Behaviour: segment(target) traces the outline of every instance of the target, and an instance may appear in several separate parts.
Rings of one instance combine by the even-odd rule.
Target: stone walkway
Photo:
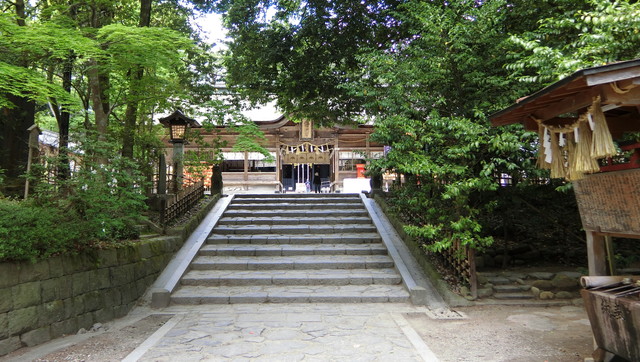
[[[175,316],[136,350],[131,353],[124,361],[198,361],[211,360],[300,361],[437,361],[436,357],[424,342],[409,325],[403,313],[425,313],[427,308],[394,303],[388,304],[301,304],[279,305],[267,304],[251,305],[243,304],[209,307],[201,306],[181,307],[177,306],[164,309],[162,313],[171,313]]]

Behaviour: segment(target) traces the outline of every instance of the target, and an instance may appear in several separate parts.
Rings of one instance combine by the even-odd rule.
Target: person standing
[[[318,172],[316,172],[315,171],[313,180],[314,192],[317,193],[321,192],[321,179]]]

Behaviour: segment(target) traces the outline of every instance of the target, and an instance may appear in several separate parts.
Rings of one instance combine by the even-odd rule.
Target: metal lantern
[[[184,142],[186,132],[187,128],[198,128],[202,126],[195,120],[187,117],[179,110],[176,110],[170,115],[166,117],[158,119],[160,120],[158,121],[170,130],[170,138],[172,143],[180,143]]]

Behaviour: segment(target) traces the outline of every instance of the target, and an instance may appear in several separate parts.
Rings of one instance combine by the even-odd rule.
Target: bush
[[[83,248],[86,241],[83,226],[73,219],[63,210],[55,208],[37,206],[29,202],[22,202],[0,199],[0,261],[10,260],[17,261],[26,260],[33,261],[53,255],[72,252]]]

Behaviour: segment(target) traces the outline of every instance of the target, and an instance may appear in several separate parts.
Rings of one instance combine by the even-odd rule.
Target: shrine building
[[[312,121],[304,121],[297,123],[284,116],[271,120],[254,121],[267,139],[260,144],[270,152],[271,160],[258,152],[239,152],[232,150],[238,136],[238,132],[221,125],[209,132],[202,128],[194,128],[189,132],[199,132],[205,143],[214,144],[216,139],[225,141],[222,150],[224,160],[220,165],[224,193],[247,192],[306,192],[313,189],[314,179],[318,178],[323,192],[358,192],[370,190],[370,181],[365,175],[366,159],[374,159],[383,157],[384,146],[370,141],[370,136],[374,129],[373,125],[343,126],[334,126],[330,128],[315,127]],[[192,142],[184,145],[184,152],[211,152]],[[168,137],[164,139],[166,145],[167,165],[173,164]],[[204,181],[210,183],[211,170]]]

